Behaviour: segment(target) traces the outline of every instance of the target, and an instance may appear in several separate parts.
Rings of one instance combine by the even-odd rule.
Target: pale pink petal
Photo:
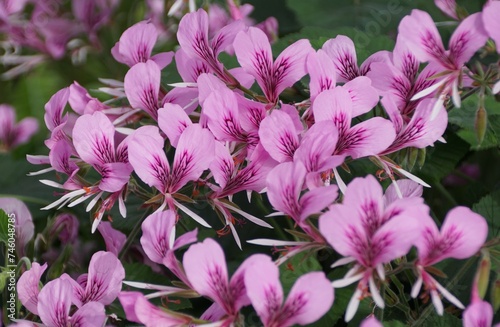
[[[202,60],[197,57],[191,57],[187,55],[183,48],[181,48],[176,51],[175,56],[176,66],[180,76],[184,82],[196,82],[199,76],[204,73],[211,73],[211,70],[206,62]]]
[[[313,111],[315,120],[318,121],[328,120],[333,121],[339,132],[339,137],[346,133],[350,126],[351,125],[352,111],[353,104],[349,93],[346,89],[338,87],[332,90],[324,91],[318,95],[313,105]]]
[[[420,64],[414,55],[412,49],[407,46],[402,37],[398,37],[396,43],[395,47],[393,52],[392,61],[397,70],[401,72],[408,80],[408,81],[413,82],[418,73]]]
[[[150,59],[151,53],[158,37],[157,29],[154,24],[148,21],[142,21],[133,25],[123,32],[119,40],[111,51],[116,61],[132,66],[141,62],[145,62]]]
[[[14,218],[16,222],[14,222],[16,231],[15,235],[16,241],[15,243],[17,255],[21,257],[25,255],[25,248],[27,243],[33,238],[35,230],[33,222],[32,216],[27,206],[23,202],[16,198],[0,197],[0,207],[10,218]]]
[[[291,289],[287,299],[283,307],[281,316],[283,326],[290,326],[296,324],[304,325],[312,323],[316,321],[329,311],[332,306],[334,299],[334,292],[330,282],[325,276],[324,272],[311,272],[299,277]]]
[[[96,112],[92,115],[83,115],[77,119],[73,133],[73,142],[78,155],[86,162],[92,165],[101,165],[115,161],[114,128],[113,124],[106,115],[100,112]]]
[[[390,261],[407,254],[420,235],[414,231],[417,231],[419,227],[419,220],[413,217],[397,216],[388,221],[379,229],[375,233],[372,238],[370,250],[371,254],[371,260],[372,267],[377,266],[378,264],[390,262]]]
[[[275,110],[261,122],[259,130],[259,138],[264,148],[270,155],[274,159],[279,162],[292,161],[295,151],[299,145],[299,139],[293,122],[289,115],[279,110]]]
[[[245,23],[241,20],[237,20],[220,29],[213,37],[210,43],[216,57],[220,52],[227,50],[228,47],[231,46],[237,34],[241,31],[246,29]]]
[[[319,187],[309,191],[303,195],[300,199],[299,204],[301,208],[300,218],[303,220],[309,216],[313,214],[319,213],[328,206],[334,202],[338,195],[338,188],[335,184],[323,187]]]
[[[274,86],[276,94],[278,95],[287,87],[291,87],[296,82],[300,80],[307,73],[306,68],[306,58],[308,54],[314,51],[308,40],[304,39],[297,41],[286,48],[275,60],[273,70]]]
[[[500,2],[495,1],[491,1],[484,7],[482,15],[483,20],[485,29],[489,35],[495,42],[497,47],[497,51],[500,52],[500,21],[498,18],[498,13],[500,10]]]
[[[164,52],[153,55],[150,59],[156,63],[159,67],[161,69],[163,69],[171,63],[173,58],[174,58],[174,52],[172,51],[168,51],[170,52]]]
[[[484,218],[465,207],[457,207],[448,212],[441,228],[441,236],[444,248],[440,248],[441,256],[441,260],[445,258],[465,259],[472,256],[479,250],[486,240],[488,232],[488,226]]]
[[[256,254],[246,260],[252,260],[252,264],[246,270],[244,279],[248,297],[261,320],[264,326],[270,326],[272,322],[276,320],[276,316],[281,309],[283,301],[283,290],[279,278],[279,269],[268,256],[260,254]],[[331,289],[330,285],[327,286]]]
[[[253,131],[258,131],[261,122],[266,116],[266,111],[265,104],[247,99],[243,97],[237,97],[240,113],[240,122],[243,129],[248,132]]]
[[[115,162],[111,163],[106,163],[99,167],[98,171],[103,176],[99,184],[99,188],[104,191],[112,193],[120,191],[125,185],[129,182],[130,176],[133,170],[132,166],[128,163],[120,162]]]
[[[172,177],[169,184],[169,192],[173,193],[177,191],[189,181],[197,180],[206,169],[208,169],[215,156],[215,141],[212,133],[207,129],[205,129],[198,125],[191,125],[186,128],[180,137],[177,146],[172,167]]]
[[[236,56],[241,66],[250,74],[254,77],[269,101],[273,101],[277,99],[278,94],[276,92],[276,83],[274,83],[273,74],[274,70],[273,57],[270,44],[266,35],[258,28],[251,27],[246,31],[239,32],[235,39],[233,44]]]
[[[208,73],[204,73],[199,75],[197,81],[199,92],[199,101],[201,106],[203,107],[205,101],[211,94],[221,90],[226,90],[227,88],[226,84],[214,75]]]
[[[371,67],[373,64],[382,62],[383,63],[390,63],[392,58],[392,56],[391,52],[383,50],[384,51],[378,51],[371,55],[361,64],[359,68],[359,72],[360,76],[364,76],[371,71]]]
[[[71,322],[71,326],[80,327],[89,327],[102,326],[106,319],[106,314],[105,310],[104,305],[98,302],[89,302],[77,310],[72,316],[70,320]]]
[[[171,250],[169,242],[172,232],[176,233],[174,228],[176,220],[176,213],[170,210],[153,213],[146,218],[142,224],[141,228],[142,230],[142,235],[140,240],[142,248],[150,260],[157,263],[162,263],[168,251]]]
[[[333,61],[336,68],[337,75],[340,82],[347,82],[361,75],[358,68],[356,52],[353,41],[349,37],[342,35],[338,35],[337,37],[326,41],[322,48]]]
[[[179,24],[177,35],[178,42],[187,55],[191,57],[199,57],[202,59],[208,59],[207,56],[211,57],[213,54],[208,42],[208,14],[202,9],[200,9],[193,13],[186,14],[182,19]]]
[[[403,198],[417,197],[421,197],[423,193],[423,186],[409,179],[403,179],[395,181],[402,194]],[[392,203],[398,200],[400,198],[397,194],[396,188],[394,184],[390,184],[386,191],[384,195],[384,199],[385,207]]]
[[[346,134],[339,138],[336,153],[349,155],[355,159],[367,156],[379,154],[386,149],[393,141],[395,137],[395,132],[392,123],[388,120],[379,117],[375,117],[358,124],[351,128]]]
[[[156,187],[159,191],[164,192],[169,178],[170,170],[169,164],[164,151],[164,140],[160,135],[157,127],[151,126],[144,126],[135,131],[131,136],[129,141],[128,152],[130,163],[141,180],[150,186]]]
[[[124,87],[125,93],[130,104],[135,109],[141,109],[147,112],[153,119],[157,119],[158,100],[160,85],[160,80],[161,74],[160,69],[156,63],[150,60],[139,63],[130,68],[124,79]]]
[[[398,135],[401,133],[405,126],[401,113],[396,104],[397,98],[391,95],[387,95],[382,98],[381,103],[393,125],[395,131]]]
[[[391,64],[387,63],[375,63],[371,65],[371,70],[367,75],[372,81],[372,85],[379,90],[384,97],[390,96],[398,107],[404,106],[409,97],[411,97],[412,84],[404,74]]]
[[[69,98],[69,88],[66,87],[62,89],[55,93],[45,105],[45,113],[44,117],[45,123],[48,129],[52,131],[58,126],[67,121],[67,116],[63,116],[63,112]]]
[[[412,51],[417,60],[423,62],[434,61],[446,63],[447,61],[443,44],[439,33],[434,22],[429,14],[423,11],[415,9],[416,10],[412,10],[411,15],[404,17],[398,28],[401,38]]]
[[[15,128],[13,132],[14,132],[15,138],[12,140],[11,147],[14,147],[24,143],[28,142],[31,137],[38,131],[39,127],[38,120],[32,117],[28,117],[21,120]]]
[[[223,250],[218,243],[208,237],[203,242],[192,245],[184,255],[183,264],[188,279],[195,290],[200,294],[208,297],[219,304],[228,313],[232,312],[232,299],[230,292],[225,258]]]
[[[383,327],[383,326],[374,316],[370,316],[369,318],[364,319],[361,323],[360,327]]]
[[[82,303],[86,303],[92,301],[96,301],[106,305],[112,303],[116,298],[121,290],[123,280],[125,276],[125,271],[119,259],[113,253],[109,252],[99,251],[93,255],[89,264],[89,268],[85,292],[82,298]]]
[[[162,131],[166,134],[169,139],[172,146],[176,147],[180,136],[186,127],[193,124],[189,117],[186,113],[179,105],[175,104],[166,103],[163,108],[158,110],[158,125]]]
[[[463,321],[463,327],[488,327],[492,326],[493,320],[493,315],[494,313],[491,304],[485,301],[472,302],[468,307],[467,307],[463,313],[462,317]]]
[[[342,87],[348,91],[352,101],[352,117],[358,116],[368,112],[374,108],[379,101],[379,94],[377,90],[373,87],[370,79],[364,76],[360,76],[346,83]]]
[[[434,0],[435,5],[444,13],[450,17],[458,21],[458,17],[456,11],[456,7],[457,5],[455,0]]]
[[[111,223],[107,221],[104,221],[99,224],[98,229],[104,240],[106,245],[106,251],[110,252],[117,256],[118,256],[125,243],[127,238],[125,234],[113,228]]]
[[[461,22],[454,32],[449,42],[450,57],[459,68],[466,63],[474,54],[477,51],[484,45],[488,39],[488,35],[483,25],[482,13],[476,13],[471,15],[470,15]]]
[[[307,172],[304,166],[299,162],[294,163],[290,162],[286,162],[277,166],[270,171],[267,178],[267,193],[269,201],[277,211],[283,212],[297,220],[300,218],[299,198],[305,178]]]
[[[204,102],[202,112],[208,119],[208,126],[218,140],[223,141],[245,141],[246,137],[239,121],[239,114],[237,98],[234,92],[226,88],[214,91],[208,96]]]
[[[233,176],[235,173],[235,165],[232,157],[228,149],[221,142],[215,142],[215,159],[211,164],[209,168],[212,173],[217,184],[223,189],[224,189],[228,182]]]
[[[325,51],[320,49],[316,52],[312,52],[308,54],[306,62],[307,71],[310,77],[309,87],[310,91],[310,95],[311,101],[314,101],[315,97],[324,90],[333,89],[336,84],[336,72],[335,67],[331,58],[327,55]]]
[[[71,306],[72,293],[73,291],[71,283],[69,281],[62,279],[56,279],[49,282],[43,287],[38,296],[38,314],[43,323],[48,326],[61,327],[65,327],[69,325],[69,314]]]
[[[40,266],[40,264],[33,261],[31,269],[23,273],[19,279],[17,283],[17,292],[19,300],[26,308],[34,314],[38,316],[37,304],[38,306],[39,285],[41,276],[47,268],[47,264]]]

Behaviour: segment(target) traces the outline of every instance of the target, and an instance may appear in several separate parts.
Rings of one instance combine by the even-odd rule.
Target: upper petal
[[[63,112],[69,98],[69,88],[67,87],[62,89],[55,93],[45,105],[45,113],[44,118],[47,128],[51,131],[56,127],[60,125],[67,120],[67,117],[63,117]]]
[[[450,57],[459,68],[468,61],[474,54],[478,50],[484,45],[488,39],[488,35],[483,25],[482,13],[476,13],[471,15],[470,15],[461,22],[454,32],[449,42]]]
[[[349,37],[342,35],[338,35],[337,37],[326,41],[322,48],[330,57],[333,61],[336,68],[338,79],[341,82],[346,82],[360,76],[359,68],[358,68],[356,52],[353,41]]]
[[[106,314],[105,310],[104,305],[98,302],[89,302],[84,305],[75,312],[70,319],[72,327],[89,327],[102,326],[106,318]]]
[[[70,282],[63,279],[56,279],[49,282],[43,287],[38,296],[38,314],[43,323],[48,326],[61,327],[66,327],[69,323],[69,311],[70,313],[72,294],[73,290]]]
[[[200,294],[208,297],[215,301],[229,313],[232,312],[232,300],[230,293],[225,257],[222,249],[218,243],[208,237],[203,242],[192,245],[186,252],[183,259],[183,264],[187,277],[196,291]]]
[[[171,237],[175,237],[175,230],[176,214],[170,210],[164,211],[156,212],[148,216],[141,225],[142,235],[140,240],[142,248],[151,261],[162,264],[167,252],[172,248],[170,243]]]
[[[336,83],[336,71],[332,59],[328,56],[324,50],[321,49],[316,52],[313,51],[309,53],[307,57],[306,62],[307,71],[310,77],[310,81],[309,85],[311,101],[314,101],[315,97],[320,93],[325,90],[331,89],[335,87]]]
[[[34,314],[38,315],[37,307],[38,303],[39,287],[40,279],[47,267],[46,263],[41,266],[38,262],[33,262],[30,270],[27,271],[22,274],[17,283],[17,289],[18,297],[21,303],[30,311]]]
[[[93,301],[99,302],[105,305],[112,303],[116,298],[121,290],[122,282],[125,277],[125,271],[119,259],[113,253],[109,252],[99,251],[92,256],[89,265],[89,269],[87,277],[87,282],[84,295],[82,299],[82,303]]]
[[[364,76],[360,76],[344,84],[342,87],[348,91],[352,101],[352,117],[358,116],[368,112],[375,107],[379,100],[379,94],[377,90],[373,87],[370,78]]]
[[[349,128],[351,124],[352,114],[352,108],[353,106],[351,97],[346,89],[339,87],[331,90],[324,91],[318,95],[313,105],[313,111],[315,120],[318,121],[328,120],[333,121],[339,132],[339,137],[341,137]]]
[[[312,323],[322,317],[331,307],[334,301],[334,291],[329,280],[328,280],[323,272],[312,272],[304,275],[297,279],[291,290],[283,307],[282,312],[283,326],[288,326],[296,324],[304,325]]]
[[[112,52],[113,55],[116,60],[127,65],[132,66],[140,62],[145,62],[150,59],[153,48],[157,40],[158,36],[157,28],[149,21],[142,21],[133,25],[124,31]]]
[[[484,7],[482,15],[483,19],[484,27],[487,32],[491,38],[495,41],[497,47],[497,51],[500,52],[500,21],[498,18],[498,13],[500,10],[500,3],[496,1],[489,1],[485,7]]]
[[[186,113],[179,105],[175,104],[166,103],[163,108],[158,110],[158,125],[162,131],[166,134],[172,146],[176,147],[180,136],[183,132],[186,127],[193,124],[190,118]]]
[[[467,307],[463,313],[463,327],[480,327],[484,326],[487,327],[492,326],[494,313],[491,304],[485,301],[472,302],[468,307]]]
[[[293,122],[289,115],[279,110],[275,110],[262,121],[259,128],[259,138],[265,150],[269,153],[271,157],[279,162],[292,161],[295,152],[299,145],[299,139]]]
[[[149,61],[139,63],[130,68],[124,79],[124,91],[131,106],[136,109],[141,109],[147,112],[153,119],[157,119],[158,100],[160,85],[161,70],[153,60],[147,60]]]

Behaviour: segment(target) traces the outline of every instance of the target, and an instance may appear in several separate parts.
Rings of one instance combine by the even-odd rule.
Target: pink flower
[[[20,257],[24,256],[26,252],[25,248],[28,242],[33,238],[35,229],[33,221],[32,216],[28,208],[23,202],[16,198],[0,198],[0,209],[4,210],[8,217],[15,219],[14,226],[15,224],[16,241],[15,243],[17,255]]]
[[[462,309],[464,308],[463,304],[434,279],[424,268],[448,258],[463,259],[470,257],[479,251],[486,239],[488,232],[488,227],[484,218],[465,207],[456,207],[447,214],[440,231],[430,216],[422,216],[419,222],[423,225],[420,229],[420,234],[415,244],[418,250],[418,259],[416,266],[418,273],[418,279],[414,285],[411,293],[412,297],[416,297],[421,289],[422,283],[426,285],[426,289],[430,292],[431,297],[436,310],[439,315],[443,315],[443,306],[438,291],[453,304]]]
[[[411,15],[404,17],[399,26],[399,32],[402,39],[413,52],[417,60],[424,62],[429,62],[438,65],[444,76],[432,86],[416,94],[412,99],[417,99],[427,95],[439,89],[439,102],[443,103],[445,95],[450,93],[453,101],[456,107],[460,107],[461,101],[458,91],[459,83],[465,63],[474,55],[474,53],[486,43],[488,36],[483,26],[480,13],[472,14],[462,21],[453,34],[449,42],[449,51],[445,50],[440,36],[436,27],[429,14],[419,10],[413,10]],[[431,114],[431,119],[435,118],[440,107],[436,106]]]
[[[79,223],[77,217],[71,214],[67,213],[63,213],[56,216],[52,225],[50,229],[50,234],[53,236],[57,235],[57,236],[63,244],[72,243],[76,241],[78,235]]]
[[[16,123],[16,114],[14,108],[8,105],[2,104],[0,106],[0,151],[9,151],[22,144],[27,143],[30,139],[38,130],[38,121],[32,117],[23,118],[20,122]]]
[[[252,256],[245,261],[248,265],[244,274],[244,279],[247,295],[265,327],[288,327],[296,324],[303,325],[311,324],[323,316],[332,306],[334,299],[334,293],[329,281],[325,276],[323,272],[312,272],[302,275],[295,283],[288,294],[286,301],[284,301],[284,296],[282,287],[279,278],[279,269],[272,261],[270,257],[261,254],[257,254]]]
[[[238,61],[245,70],[254,77],[266,96],[267,101],[271,104],[276,104],[280,93],[287,87],[291,86],[306,74],[306,57],[313,50],[308,40],[300,40],[289,46],[273,62],[273,57],[270,44],[268,39],[264,32],[257,28],[251,27],[246,31],[241,31],[236,37],[233,44]]]
[[[481,300],[477,300],[472,302],[464,311],[462,315],[463,327],[489,327],[493,326],[493,318],[494,314],[493,309],[490,303]],[[500,326],[500,324],[496,324],[495,327]]]
[[[37,315],[38,315],[38,311],[37,306],[38,306],[39,286],[40,280],[42,275],[47,268],[47,264],[40,266],[40,264],[36,262],[33,262],[30,270],[25,271],[18,280],[17,287],[18,296],[20,301],[28,310]]]
[[[436,6],[444,13],[450,17],[456,20],[458,20],[457,11],[457,4],[455,0],[434,0]]]
[[[142,62],[146,62],[150,59],[155,62],[156,62],[160,69],[164,68],[171,62],[174,55],[174,52],[167,52],[161,53],[151,56],[153,48],[158,38],[158,32],[156,27],[151,23],[147,21],[143,21],[133,25],[126,30],[112,49],[111,52],[114,58],[119,62],[126,64],[131,67],[136,64]]]
[[[489,36],[494,40],[498,51],[500,54],[500,22],[497,15],[500,9],[500,1],[489,1],[483,9],[482,16],[484,27]]]
[[[359,280],[358,286],[348,305],[345,318],[347,322],[353,317],[357,310],[361,298],[368,296],[368,289],[377,306],[384,309],[384,302],[377,287],[373,274],[375,270],[379,278],[384,281],[385,277],[383,264],[387,263],[408,253],[408,252],[419,236],[415,231],[418,227],[420,217],[428,214],[428,209],[423,204],[422,198],[406,198],[397,200],[385,206],[381,186],[373,176],[369,175],[365,178],[356,178],[348,186],[346,190],[343,203],[332,205],[329,211],[320,216],[319,229],[329,244],[340,254],[345,257],[336,262],[332,267],[355,261],[356,265],[347,273],[345,277],[332,283],[333,287],[343,287]]]

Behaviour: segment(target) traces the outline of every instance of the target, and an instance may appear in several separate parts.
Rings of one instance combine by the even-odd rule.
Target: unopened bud
[[[481,250],[482,257],[477,270],[475,278],[475,283],[477,286],[478,294],[481,299],[484,299],[488,286],[491,267],[491,263],[489,251],[486,249]]]
[[[426,148],[423,148],[418,150],[417,165],[418,163],[419,168],[422,168],[425,162],[426,156]]]
[[[479,145],[481,144],[484,139],[486,133],[487,127],[487,113],[484,107],[480,106],[476,112],[475,123],[475,127],[476,137]]]
[[[500,277],[499,275],[493,285],[491,295],[494,312],[496,312],[499,308],[500,310]]]
[[[419,152],[419,149],[415,148],[411,148],[408,150],[407,159],[407,167],[408,171],[412,171],[414,166],[417,161]]]

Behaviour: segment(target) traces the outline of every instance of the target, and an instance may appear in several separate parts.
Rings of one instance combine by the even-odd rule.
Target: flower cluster
[[[345,322],[353,319],[363,298],[371,298],[376,308],[384,310],[386,294],[400,271],[412,272],[412,297],[430,298],[439,316],[445,313],[440,294],[460,310],[466,307],[438,281],[440,270],[433,265],[448,258],[463,259],[475,256],[486,242],[489,227],[485,219],[464,206],[450,210],[439,229],[421,195],[428,184],[405,168],[413,153],[442,141],[448,122],[447,105],[461,106],[461,93],[478,87],[478,73],[466,65],[490,38],[499,42],[498,29],[492,29],[491,12],[500,2],[491,1],[482,12],[463,17],[445,49],[434,22],[426,12],[415,10],[401,21],[394,51],[379,51],[358,65],[355,43],[344,34],[328,40],[317,50],[306,39],[297,40],[277,55],[270,47],[277,29],[272,19],[256,27],[246,17],[251,9],[228,1],[231,14],[222,13],[215,6],[181,15],[185,1],[176,1],[168,14],[181,17],[176,36],[179,46],[175,51],[154,53],[155,45],[161,41],[161,18],[152,10],[150,19],[127,28],[110,52],[115,60],[130,67],[122,80],[101,79],[107,85],[99,90],[110,98],[94,97],[77,82],[55,93],[45,106],[45,122],[51,136],[45,141],[49,156],[27,156],[32,164],[50,165],[33,176],[55,171],[59,180],[41,179],[44,184],[59,189],[61,196],[43,209],[57,209],[85,204],[85,210],[92,213],[92,234],[98,229],[105,240],[107,251],[93,254],[88,272],[75,280],[65,274],[39,288],[40,279],[47,266],[36,263],[18,281],[20,302],[46,326],[102,326],[107,318],[104,307],[118,298],[129,321],[149,326],[237,326],[243,324],[245,307],[251,306],[265,327],[304,325],[316,322],[334,306],[334,289],[357,283],[345,313]],[[130,246],[128,238],[103,219],[116,207],[125,219],[130,201],[139,199],[145,212],[138,250],[147,264],[158,271],[169,271],[173,286],[156,285],[149,282],[123,281],[129,287],[155,292],[120,291],[125,273],[119,258]],[[281,249],[278,260],[262,253],[246,257],[230,277],[223,248],[214,239],[202,237],[198,230],[185,228],[193,225],[190,218],[205,230],[215,229],[219,236],[230,234],[239,248],[244,248],[239,231],[252,228],[281,229],[279,222],[287,220],[293,240],[258,238],[247,242]],[[339,261],[321,271],[311,271],[297,278],[286,297],[280,277],[280,266],[301,252],[311,256],[325,249],[333,249]],[[200,316],[155,306],[157,297],[206,298],[212,303]],[[79,228],[75,217],[60,215],[49,230],[64,243],[70,242]],[[237,206],[236,197],[245,192],[251,204],[265,195],[275,212],[261,218]],[[477,294],[464,312],[464,324],[468,327],[487,303]],[[80,17],[90,35],[109,18],[108,10],[102,17]],[[300,102],[289,101],[286,94],[300,84],[306,87],[307,97]],[[162,72],[174,65],[181,80],[164,83]],[[482,91],[498,88],[498,75],[492,74],[480,85]],[[328,273],[349,264],[344,277],[335,281]],[[367,177],[357,177],[352,171],[358,163],[365,162]],[[382,326],[374,317],[368,317],[361,326]],[[223,51],[240,65],[229,65],[220,58]],[[195,208],[202,201],[218,216]],[[390,182],[385,191],[375,175]],[[71,36],[56,38],[65,43]],[[152,9],[158,1],[147,1]],[[247,220],[257,226],[243,225]],[[441,4],[455,18],[459,17]]]

